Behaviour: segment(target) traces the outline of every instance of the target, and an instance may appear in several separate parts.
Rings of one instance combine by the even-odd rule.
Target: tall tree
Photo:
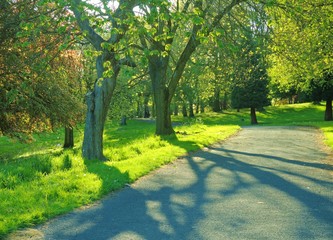
[[[138,19],[138,23],[141,27],[139,30],[141,46],[148,59],[149,70],[152,83],[152,87],[156,109],[156,135],[162,135],[174,133],[171,123],[170,104],[183,73],[187,63],[196,49],[201,43],[205,42],[207,38],[216,28],[225,15],[230,14],[235,7],[246,1],[245,0],[219,1],[212,1],[208,2],[200,0],[174,1],[161,0],[157,1],[144,1],[140,6],[142,14]],[[177,43],[181,43],[181,46],[176,46]]]
[[[290,85],[290,83],[296,83],[297,89],[305,90],[311,81],[317,87],[322,88],[322,93],[327,87],[327,80],[323,81],[328,72],[332,72],[333,66],[332,44],[333,40],[333,22],[332,18],[333,12],[333,4],[324,0],[316,0],[314,1],[306,0],[304,1],[279,1],[281,8],[271,9],[268,12],[271,19],[271,27],[274,33],[271,47],[272,53],[270,57],[272,66],[269,72],[272,79],[282,87]],[[330,98],[327,98],[329,102],[325,105],[327,106],[326,113],[332,112],[332,104]],[[325,119],[328,119],[325,113]]]
[[[103,151],[103,134],[106,117],[116,84],[118,75],[121,69],[121,65],[135,65],[127,54],[122,54],[123,42],[125,34],[129,27],[127,21],[133,13],[133,9],[136,1],[132,0],[120,0],[117,7],[108,5],[108,1],[101,1],[101,6],[96,7],[81,0],[71,0],[70,7],[74,14],[78,25],[81,31],[84,36],[94,48],[97,52],[96,65],[97,79],[91,92],[86,95],[87,110],[82,151],[83,158],[92,159],[106,160]]]
[[[264,14],[259,15],[255,14],[256,10],[250,7],[247,10],[250,17],[247,20],[247,25],[244,25],[242,38],[238,40],[241,47],[238,58],[237,73],[235,70],[234,77],[235,79],[233,83],[231,98],[233,107],[238,109],[247,107],[250,108],[251,124],[257,124],[256,109],[264,106],[269,105],[268,96],[268,81],[266,57],[267,42],[268,30],[266,26],[266,15]]]

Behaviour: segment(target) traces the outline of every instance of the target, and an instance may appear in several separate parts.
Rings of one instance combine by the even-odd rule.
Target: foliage
[[[5,6],[0,8],[0,16],[3,20],[0,24],[0,31],[6,33],[1,36],[0,57],[0,134],[15,135],[21,137],[20,133],[30,133],[34,131],[48,130],[59,125],[73,126],[82,117],[82,102],[80,95],[79,83],[81,66],[78,52],[66,50],[71,40],[71,33],[73,29],[66,24],[67,12],[50,4],[46,6],[38,5],[33,1],[26,0],[18,1],[3,1]]]
[[[248,18],[249,24],[243,34],[243,38],[239,40],[240,50],[238,58],[237,72],[235,68],[233,75],[234,75],[234,80],[232,84],[231,101],[232,106],[238,109],[247,107],[252,109],[261,108],[264,106],[269,105],[268,96],[268,84],[267,65],[265,57],[267,50],[266,39],[269,33],[267,30],[265,18],[258,20],[256,14],[254,19]],[[249,11],[251,14],[251,9]]]
[[[295,95],[302,91],[307,91],[310,81],[317,81],[316,86],[321,86],[321,82],[326,71],[330,71],[333,67],[332,47],[333,37],[332,21],[333,5],[323,0],[307,1],[278,1],[280,8],[272,8],[267,11],[270,17],[270,27],[273,31],[273,41],[271,45],[272,54],[269,57],[271,63],[271,67],[269,73],[275,86],[275,90],[290,95]]]
[[[156,109],[156,134],[161,135],[166,135],[174,133],[171,122],[170,115],[170,105],[186,68],[192,56],[200,45],[208,43],[210,39],[214,36],[222,20],[228,20],[227,16],[242,8],[245,1],[237,0],[229,2],[217,1],[211,1],[209,4],[205,1],[179,1],[175,2],[163,0],[161,1],[145,1],[138,5],[142,14],[138,15],[137,20],[137,27],[136,31],[140,41],[140,45],[134,44],[132,45],[142,50],[144,55],[147,59],[149,70]],[[193,106],[193,94],[189,93],[187,97],[190,105]],[[178,93],[178,98],[182,95]]]

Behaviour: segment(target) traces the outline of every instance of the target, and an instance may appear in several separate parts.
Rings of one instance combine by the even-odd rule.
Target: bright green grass
[[[174,160],[178,157],[190,152],[224,139],[233,134],[240,128],[236,125],[223,126],[219,125],[207,125],[196,123],[187,124],[174,128],[179,133],[174,136],[161,138],[154,135],[154,123],[133,120],[129,122],[128,126],[120,127],[107,123],[105,134],[105,155],[111,160],[106,162],[94,161],[84,161],[80,155],[80,146],[70,150],[62,150],[62,131],[51,134],[47,133],[34,136],[35,142],[28,144],[23,144],[4,137],[0,138],[1,155],[0,166],[0,238],[6,234],[21,227],[27,227],[44,221],[52,217],[69,211],[75,208],[99,199],[111,191],[121,188],[127,183],[131,183],[140,177],[161,166]],[[77,142],[82,141],[82,133],[77,131]]]
[[[35,140],[32,144],[23,144],[0,136],[0,238],[6,234],[21,227],[27,227],[44,221],[52,217],[66,212],[99,199],[111,191],[118,189],[157,168],[172,161],[178,157],[224,139],[233,134],[243,125],[250,125],[249,110],[241,110],[241,112],[228,111],[221,114],[213,113],[202,114],[193,119],[173,118],[177,123],[176,136],[165,137],[161,138],[154,135],[154,126],[151,122],[133,120],[129,122],[128,126],[120,127],[110,123],[106,124],[104,149],[105,155],[111,160],[106,162],[94,161],[85,161],[80,157],[81,150],[79,144],[82,140],[82,128],[75,130],[76,146],[73,150],[65,150],[61,148],[63,136],[62,130],[54,133],[45,133],[34,136]],[[303,125],[319,127],[325,134],[327,144],[333,148],[333,122],[323,122],[324,106],[308,104],[298,104],[275,107],[267,107],[265,112],[258,113],[258,120],[261,125]]]
[[[303,103],[301,104],[295,104],[279,106],[272,106],[266,107],[264,111],[260,112],[257,111],[257,118],[260,126],[312,126],[321,130],[324,134],[326,144],[333,149],[333,121],[323,121],[325,108],[324,104],[319,105],[315,105],[311,103]],[[250,116],[249,109],[243,109],[239,112],[232,110],[227,111],[222,114],[212,113],[203,114],[196,119],[202,119],[202,122],[206,124],[219,124],[226,125],[230,124],[242,126],[250,126]]]

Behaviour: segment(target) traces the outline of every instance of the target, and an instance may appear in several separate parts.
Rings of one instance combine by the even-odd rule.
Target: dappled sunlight
[[[331,225],[333,213],[332,205],[333,199],[328,190],[333,187],[332,179],[327,175],[323,174],[327,166],[310,157],[306,158],[301,155],[289,156],[276,149],[270,153],[262,153],[237,145],[238,141],[243,137],[241,132],[238,137],[222,145],[218,145],[190,155],[164,167],[153,174],[137,182],[120,192],[114,197],[103,200],[101,205],[92,208],[87,211],[65,217],[67,222],[75,222],[81,226],[89,226],[75,234],[76,238],[86,238],[90,236],[97,236],[102,239],[157,239],[208,239],[212,238],[225,239],[254,239],[260,236],[264,238],[291,238],[300,239],[306,236],[326,238],[333,235]],[[74,237],[73,233],[67,227],[51,229],[63,238]],[[96,232],[97,226],[110,230]],[[319,153],[317,148],[308,150]],[[319,160],[325,156],[317,155]]]
[[[51,217],[68,211],[98,199],[111,191],[122,188],[161,166],[169,163],[182,156],[188,156],[185,161],[181,160],[176,161],[189,166],[190,172],[181,172],[182,180],[179,184],[179,176],[168,178],[170,189],[165,189],[163,178],[153,180],[157,187],[150,187],[149,192],[139,193],[146,196],[169,193],[169,202],[165,203],[159,198],[149,200],[160,205],[154,209],[155,204],[149,205],[149,211],[142,211],[140,215],[150,219],[157,232],[161,231],[164,238],[179,237],[179,228],[184,228],[193,238],[200,238],[200,229],[207,224],[205,217],[212,208],[225,214],[230,214],[219,209],[232,207],[229,202],[253,189],[253,199],[258,205],[258,211],[269,202],[274,202],[274,206],[278,206],[276,212],[284,208],[274,198],[271,191],[266,188],[272,186],[283,198],[292,198],[292,202],[298,202],[304,211],[312,214],[310,219],[320,219],[310,208],[318,208],[293,194],[301,194],[310,199],[317,199],[326,204],[328,196],[319,195],[322,189],[333,186],[330,181],[307,175],[307,172],[317,172],[325,169],[332,170],[332,161],[320,162],[306,162],[302,159],[308,156],[307,151],[318,151],[313,143],[305,147],[301,147],[307,136],[295,142],[289,135],[279,140],[275,138],[268,148],[263,147],[257,143],[266,142],[266,135],[259,140],[252,139],[249,150],[224,149],[223,151],[208,146],[234,134],[240,130],[239,124],[221,125],[229,118],[239,121],[241,116],[247,116],[247,112],[235,112],[226,113],[213,113],[206,123],[205,117],[174,126],[176,134],[165,137],[154,136],[154,125],[151,121],[146,122],[130,120],[127,126],[121,127],[111,124],[106,127],[104,151],[109,160],[105,162],[82,160],[80,146],[65,151],[60,148],[56,151],[49,147],[60,140],[54,137],[40,150],[32,144],[29,151],[24,150],[20,153],[27,156],[2,163],[0,174],[1,192],[0,196],[2,213],[6,218],[6,228],[24,223],[40,223]],[[221,226],[212,219],[216,227],[229,229],[246,227],[249,218],[239,217],[237,221],[233,220]],[[321,127],[327,138],[331,139],[332,128],[331,123],[320,121],[313,125]],[[145,238],[148,236],[145,229],[122,229]],[[271,117],[273,122],[278,118],[273,114],[277,110],[272,107],[261,113]],[[284,142],[288,146],[293,146],[296,150],[290,151],[289,147],[278,149],[275,145]],[[254,164],[252,158],[259,158],[268,164]],[[309,127],[296,128],[303,134],[308,133]],[[223,161],[214,162],[215,155],[223,157]],[[205,147],[205,151],[197,156],[195,151]],[[275,180],[278,184],[271,184],[265,176]],[[235,205],[247,205],[248,201],[243,200]],[[252,147],[258,147],[260,153],[251,151]],[[325,157],[317,152],[312,158]],[[176,174],[179,169],[174,167],[171,174]],[[141,204],[143,209],[148,209],[145,202]],[[303,111],[307,111],[304,105],[299,107]],[[283,127],[288,132],[293,127]],[[248,128],[254,131],[262,128]],[[308,126],[308,121],[300,123]],[[282,119],[280,124],[287,124]],[[25,191],[29,184],[29,192]],[[319,207],[319,212],[325,207]],[[274,155],[272,151],[279,151]],[[214,227],[207,227],[213,231]],[[224,234],[221,238],[228,238]]]

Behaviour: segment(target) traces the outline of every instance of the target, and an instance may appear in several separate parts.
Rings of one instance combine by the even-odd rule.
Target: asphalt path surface
[[[156,240],[171,239],[291,239],[333,239],[333,159],[330,151],[323,146],[321,134],[313,128],[299,127],[248,127],[226,141],[189,155],[163,167],[122,190],[112,194],[92,206],[78,210],[52,220],[36,229],[44,239],[63,240],[146,239]]]

